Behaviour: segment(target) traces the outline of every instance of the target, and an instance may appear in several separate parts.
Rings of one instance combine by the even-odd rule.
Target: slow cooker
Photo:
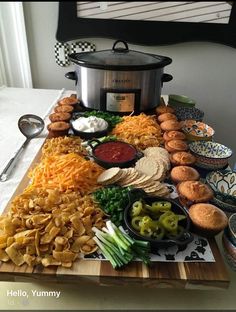
[[[168,65],[172,62],[171,58],[164,56],[145,53],[129,49],[128,45],[125,41],[117,40],[114,44],[111,50],[106,50],[91,52],[74,53],[69,55],[70,60],[75,63],[75,71],[67,73],[65,76],[70,79],[75,80],[77,96],[85,108],[112,112],[123,113],[137,112],[149,110],[154,108],[160,104],[161,90],[163,83],[171,80],[172,76],[164,73],[164,67]]]

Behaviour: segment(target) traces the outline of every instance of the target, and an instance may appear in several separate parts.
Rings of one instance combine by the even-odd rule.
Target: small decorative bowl
[[[180,106],[174,108],[175,110],[175,114],[177,118],[179,121],[188,120],[202,121],[204,116],[204,112],[201,110],[197,108],[193,107],[188,107]]]
[[[233,245],[229,238],[227,233],[227,229],[225,229],[225,230],[222,237],[222,243],[225,254],[226,259],[230,267],[234,270],[236,270],[236,246]]]
[[[221,200],[235,206],[236,209],[236,172],[232,171],[224,170],[221,171],[215,171],[208,173],[206,177],[206,181],[213,190],[214,191],[216,196]]]
[[[225,259],[229,266],[233,271],[236,271],[236,263],[234,259],[234,258],[231,257],[230,254],[227,253],[225,249],[224,248],[223,252]]]
[[[219,195],[215,195],[211,201],[210,202],[215,205],[219,208],[223,210],[229,218],[232,214],[236,213],[236,205],[234,205],[228,202],[224,201],[224,199]]]
[[[212,201],[217,206],[223,210],[230,213],[235,213],[236,211],[236,173],[232,171],[222,170],[220,171],[213,171],[207,174],[206,177],[206,181],[208,185],[212,188],[215,194],[214,199],[213,197]]]
[[[193,99],[191,99],[188,97],[184,95],[170,94],[169,96],[168,105],[169,105],[173,107],[178,107],[182,106],[187,107],[194,107],[196,103]]]
[[[183,121],[182,126],[182,130],[185,134],[188,141],[194,141],[203,140],[208,141],[212,140],[212,138],[215,132],[213,128],[206,124],[202,122],[191,119]]]
[[[236,247],[236,213],[232,214],[229,218],[228,225],[228,236],[233,245]]]
[[[231,157],[233,153],[231,149],[219,143],[210,141],[197,141],[189,144],[189,148],[192,154],[196,157],[196,161],[195,166],[208,170],[216,170],[221,169],[227,166],[229,158]]]
[[[223,245],[225,248],[228,254],[229,253],[232,257],[233,258],[234,258],[235,263],[236,261],[236,246],[234,246],[230,240],[227,232],[227,227],[224,231],[222,238]]]

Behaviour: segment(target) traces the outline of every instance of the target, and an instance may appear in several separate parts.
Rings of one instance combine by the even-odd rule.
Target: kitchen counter
[[[113,287],[99,286],[91,284],[58,284],[38,281],[34,283],[4,282],[0,282],[0,309],[50,309],[61,310],[76,309],[80,310],[91,309],[95,310],[128,309],[199,309],[236,309],[235,295],[236,285],[236,274],[229,270],[231,282],[228,290],[201,290],[155,289],[147,288],[136,286]],[[10,88],[2,88],[0,91],[0,111],[1,115],[0,128],[0,148],[5,151],[0,155],[0,169],[2,170],[6,162],[12,155],[13,151],[17,151],[17,146],[23,142],[24,138],[17,128],[16,122],[20,116],[26,113],[33,113],[38,115],[44,117],[64,90],[53,90],[24,89]],[[9,181],[0,184],[0,190],[1,194],[0,203],[2,211],[11,197],[14,190],[28,168],[32,160],[32,155],[35,155],[42,144],[46,136],[45,130],[39,138],[32,140],[28,146],[22,157],[20,165],[16,167],[14,173]],[[220,246],[221,235],[218,240]],[[62,94],[66,96],[66,91]],[[70,95],[72,91],[68,91]]]

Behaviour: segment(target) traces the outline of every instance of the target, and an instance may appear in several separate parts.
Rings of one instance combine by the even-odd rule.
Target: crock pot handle
[[[162,82],[168,82],[172,80],[173,78],[173,76],[169,74],[164,73],[162,76],[162,80],[161,78]]]
[[[169,74],[164,73],[162,76],[161,81],[161,87],[163,87],[163,82],[168,82],[172,80],[173,78],[173,76]]]
[[[75,80],[75,84],[77,84],[78,78],[77,80],[77,75],[75,71],[71,71],[73,72],[67,72],[65,75],[65,77],[71,80]]]
[[[129,52],[129,50],[127,42],[126,42],[122,40],[117,40],[113,45],[112,49],[114,52],[123,53]],[[125,47],[126,48],[122,48],[120,47],[121,48],[116,48],[116,45],[119,43],[123,43]]]

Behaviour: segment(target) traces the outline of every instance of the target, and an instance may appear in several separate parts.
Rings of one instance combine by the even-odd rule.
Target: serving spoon
[[[1,182],[5,182],[9,177],[12,171],[18,160],[20,155],[30,141],[31,139],[36,137],[43,131],[44,127],[44,121],[39,116],[31,114],[28,114],[21,116],[18,121],[18,127],[21,132],[26,138],[25,142],[24,142],[15,154],[10,160],[0,175],[0,180]]]

